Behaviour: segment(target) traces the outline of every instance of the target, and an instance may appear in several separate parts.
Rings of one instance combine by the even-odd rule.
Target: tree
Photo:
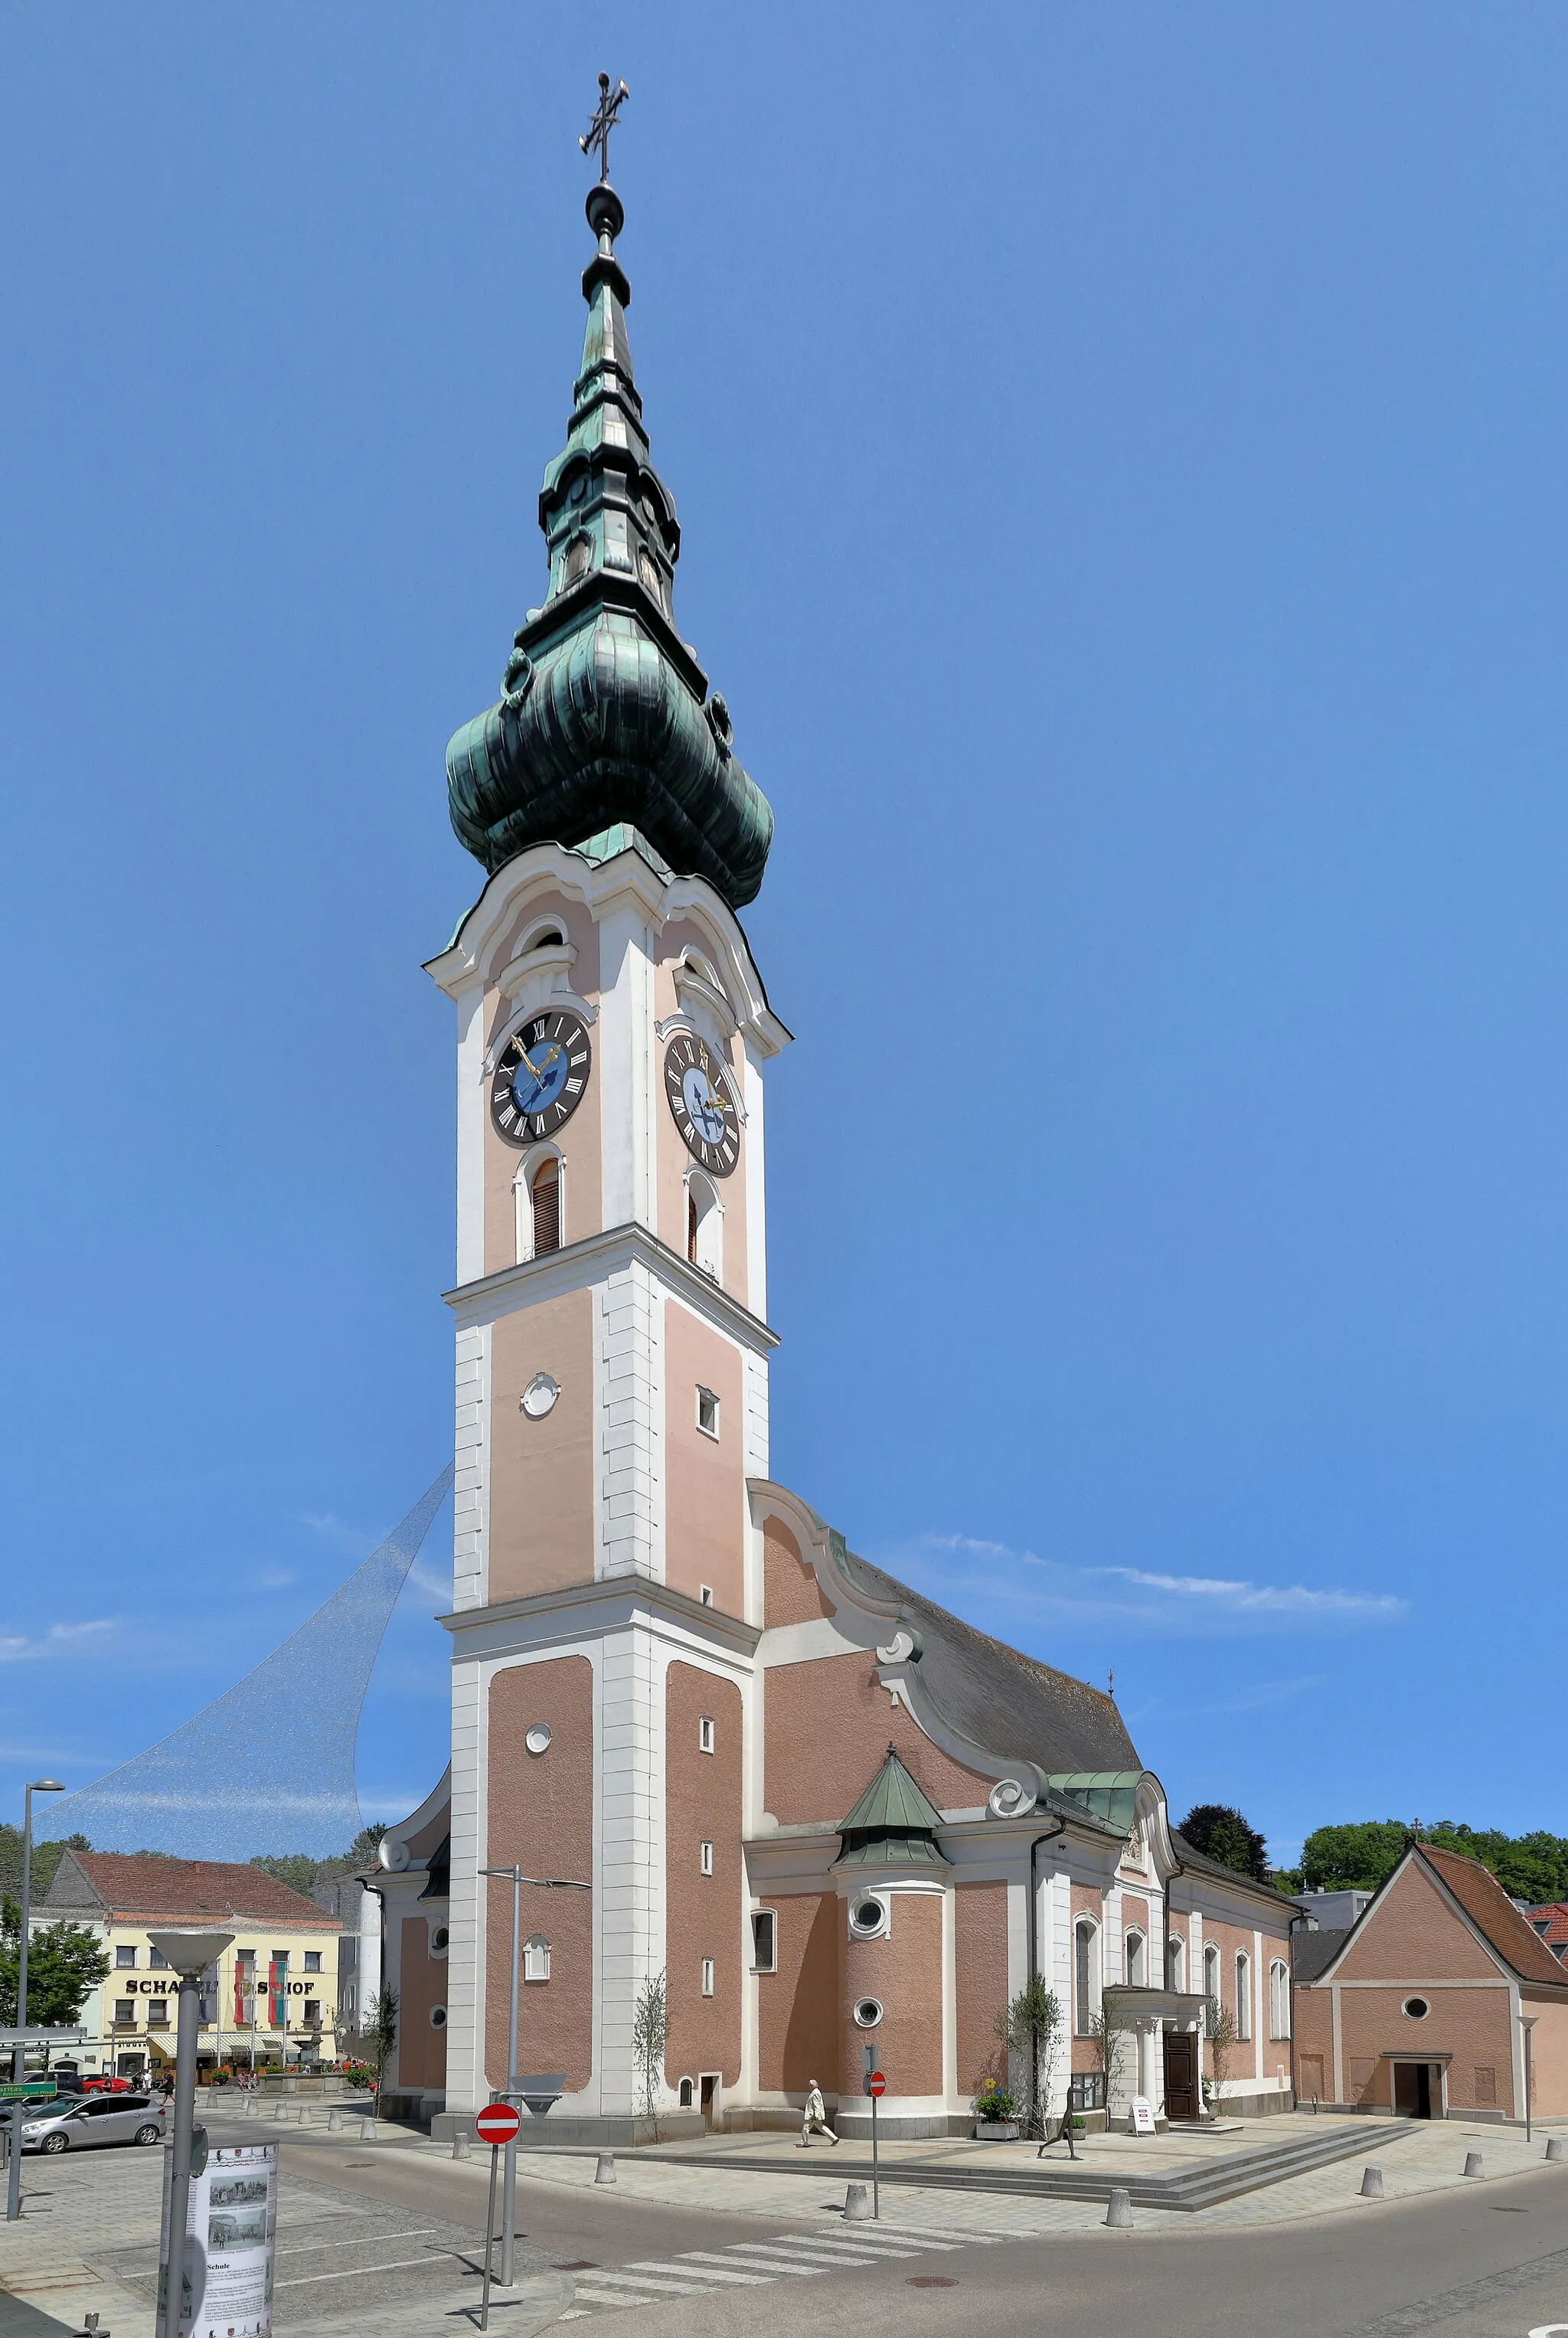
[[[1106,1990],[1100,2005],[1090,2015],[1087,2029],[1089,2041],[1101,2072],[1106,2113],[1110,2114],[1114,2086],[1119,2077],[1123,2047],[1129,2027],[1126,2018],[1118,2010],[1114,1991]]]
[[[1568,1898],[1568,1840],[1541,1830],[1515,1838],[1497,1830],[1479,1830],[1446,1819],[1425,1827],[1418,1822],[1390,1820],[1325,1825],[1308,1836],[1303,1848],[1303,1876],[1306,1890],[1376,1890],[1389,1878],[1412,1842],[1429,1842],[1475,1859],[1494,1873],[1509,1895],[1534,1904]]]
[[[659,2141],[657,2123],[658,2097],[663,2080],[663,2067],[668,2038],[668,2005],[665,1970],[662,1970],[645,1981],[635,2006],[632,2041],[633,2058],[642,2086],[646,2114],[653,2122],[655,2142]]]
[[[1231,2011],[1218,1997],[1209,1996],[1206,2000],[1205,2032],[1210,2048],[1214,2097],[1217,2104],[1220,2088],[1226,2082],[1230,2055],[1237,2038],[1235,2019]]]
[[[1259,1881],[1268,1881],[1269,1872],[1265,1836],[1253,1829],[1240,1812],[1231,1806],[1207,1804],[1195,1806],[1181,1822],[1180,1832],[1200,1854]]]
[[[28,1954],[28,2021],[40,2027],[67,2027],[74,2023],[89,1992],[112,1969],[95,1934],[84,1927],[64,1920],[31,1933]],[[0,1909],[0,2024],[14,2025],[17,2022],[21,1922],[20,1903],[6,1894]]]
[[[996,2017],[996,2036],[1004,2051],[1021,2058],[1026,2074],[1025,2135],[1044,2142],[1045,2116],[1062,2032],[1060,2000],[1037,1974]]]
[[[383,1830],[374,1825],[362,1828],[345,1853],[320,1860],[308,1853],[252,1855],[250,1862],[304,1897],[309,1897],[318,1883],[375,1863]]]
[[[77,1832],[60,1841],[34,1842],[32,1856],[31,1888],[34,1903],[46,1898],[65,1849],[84,1851],[92,1848],[86,1837]],[[22,1881],[23,1856],[23,1830],[9,1824],[0,1824],[0,1890],[19,1893]]]
[[[1391,1820],[1324,1826],[1308,1834],[1303,1845],[1302,1871],[1305,1889],[1309,1891],[1376,1890],[1391,1874],[1416,1835],[1408,1822]]]
[[[381,2111],[384,2077],[396,2049],[398,2026],[398,2000],[395,1991],[384,1986],[376,2000],[368,2028],[360,2033],[364,2048],[376,2075],[377,2116]]]

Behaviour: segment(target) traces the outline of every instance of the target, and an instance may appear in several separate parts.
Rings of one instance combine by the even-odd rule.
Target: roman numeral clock
[[[492,1077],[490,1105],[493,1125],[505,1142],[520,1146],[554,1134],[567,1122],[585,1091],[592,1066],[592,1047],[586,1027],[574,1013],[550,1010],[529,1020],[506,1041]]]
[[[726,1074],[701,1039],[682,1032],[669,1041],[664,1058],[664,1088],[672,1115],[687,1149],[711,1175],[728,1176],[737,1166],[740,1142],[738,1105]]]

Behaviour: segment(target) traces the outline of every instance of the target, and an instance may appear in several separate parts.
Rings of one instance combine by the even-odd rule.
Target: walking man
[[[808,2090],[803,2111],[800,2148],[808,2148],[810,2137],[813,2131],[823,2133],[835,2146],[839,2139],[827,2122],[825,2102],[816,2078],[808,2080]]]

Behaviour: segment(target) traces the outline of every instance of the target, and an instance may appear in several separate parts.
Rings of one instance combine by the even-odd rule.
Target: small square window
[[[149,2027],[168,2027],[170,2019],[169,1999],[164,1998],[152,1999],[148,2008]]]
[[[701,1875],[711,1876],[713,1872],[713,1845],[711,1842],[704,1841],[700,1844],[700,1862]]]
[[[713,1960],[705,1958],[701,1961],[701,1992],[704,1997],[712,1997],[715,1989],[715,1967]]]
[[[153,1970],[171,1970],[167,1960],[161,1950],[154,1946],[149,1949],[149,1964]]]
[[[700,1719],[699,1744],[701,1752],[710,1754],[715,1752],[715,1723],[711,1717],[704,1716]]]
[[[121,1970],[135,1968],[137,1960],[137,1952],[134,1946],[125,1945],[117,1945],[115,1951],[115,1967]]]
[[[712,1390],[700,1385],[696,1389],[696,1425],[700,1431],[716,1439],[720,1433],[720,1400]]]
[[[760,1972],[774,1972],[777,1969],[777,1913],[770,1910],[759,1910],[752,1913],[753,1951],[753,1969]]]
[[[320,1973],[322,1970],[322,1957],[320,1951],[305,1951],[304,1956],[304,1970],[306,1973]]]

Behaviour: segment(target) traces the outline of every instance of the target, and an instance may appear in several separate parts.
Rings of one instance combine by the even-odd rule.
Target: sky
[[[4,758],[4,1592],[0,1596],[0,1812],[41,1773],[83,1784],[215,1696],[295,1626],[412,1505],[451,1452],[452,1009],[423,973],[480,884],[445,816],[445,741],[495,696],[513,630],[543,591],[536,485],[562,442],[581,341],[585,124],[602,68],[632,86],[613,153],[639,387],[684,531],[675,603],[778,819],[767,882],[743,923],[793,1046],[769,1072],[774,1469],[871,1557],[984,1627],[1113,1692],[1172,1805],[1235,1802],[1288,1863],[1314,1825],[1387,1815],[1568,1832],[1560,1761],[1568,1325],[1564,688],[1568,16],[1548,5],[865,5],[209,9],[148,0],[136,10],[0,8],[0,752]],[[373,1816],[411,1808],[444,1765],[449,1547],[436,1531],[396,1617],[365,1715],[360,1793]]]

